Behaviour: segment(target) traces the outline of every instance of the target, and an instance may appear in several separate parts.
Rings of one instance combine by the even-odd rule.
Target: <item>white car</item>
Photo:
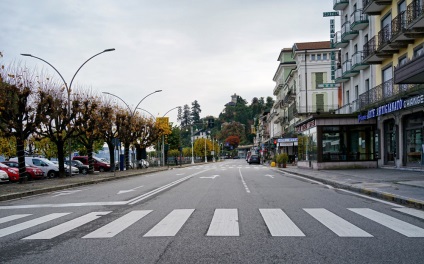
[[[5,171],[1,170],[0,171],[0,182],[9,182],[9,177],[7,173]]]

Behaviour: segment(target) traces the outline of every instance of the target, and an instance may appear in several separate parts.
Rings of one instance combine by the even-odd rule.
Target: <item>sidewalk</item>
[[[69,177],[29,181],[23,184],[15,183],[4,183],[0,184],[0,201],[22,198],[27,196],[39,194],[66,189],[86,185],[95,184],[107,181],[117,180],[115,179],[130,177],[153,173],[160,171],[168,170],[168,167],[152,167],[145,169],[137,169],[125,171],[107,172],[103,172],[101,173],[97,171],[93,174],[85,175],[80,174],[75,176]]]
[[[284,173],[288,173],[312,179],[341,189],[345,189],[356,192],[408,206],[424,209],[424,171],[412,171],[386,168],[366,169],[332,170],[317,170],[301,169],[294,166],[286,166],[288,167],[280,170]]]
[[[411,171],[385,168],[371,169],[329,170],[316,170],[302,169],[288,165],[288,167],[280,169],[280,172],[301,176],[321,182],[338,188],[345,189],[379,198],[401,204],[418,208],[424,209],[424,171]],[[92,184],[123,178],[158,172],[174,168],[176,167],[153,167],[146,169],[139,169],[124,171],[110,172],[96,173],[92,175],[79,175],[71,177],[40,180],[21,184],[16,183],[0,184],[0,201],[10,200],[32,195],[61,190],[69,188]],[[191,166],[191,164],[187,164],[182,167]]]

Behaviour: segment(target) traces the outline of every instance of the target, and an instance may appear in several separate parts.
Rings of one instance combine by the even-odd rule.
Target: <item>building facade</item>
[[[423,0],[333,0],[333,8],[340,13],[341,25],[340,33],[336,34],[335,46],[340,48],[341,59],[335,81],[341,83],[343,92],[343,106],[336,112],[357,114],[359,122],[374,120],[376,124],[375,147],[377,151],[376,156],[379,166],[394,166],[400,168],[424,167],[424,143],[423,139],[424,117],[424,8]]]

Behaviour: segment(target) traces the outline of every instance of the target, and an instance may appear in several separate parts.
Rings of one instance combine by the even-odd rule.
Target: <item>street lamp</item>
[[[71,109],[70,104],[71,104],[70,100],[70,96],[72,85],[73,82],[77,74],[84,65],[89,61],[95,57],[106,52],[114,51],[116,49],[114,48],[109,48],[111,49],[106,49],[94,55],[85,61],[77,70],[73,76],[69,85],[69,87],[67,84],[65,80],[61,74],[52,64],[45,60],[41,58],[28,54],[24,53],[20,55],[30,57],[40,60],[44,62],[53,68],[60,77],[62,80],[65,86],[67,93],[68,109],[69,121],[70,123],[71,112],[70,114]],[[71,138],[69,135],[69,161],[71,165],[72,155],[71,142]]]
[[[149,96],[155,93],[161,92],[163,90],[157,90],[153,92],[152,92],[141,99],[138,103],[134,109],[135,110],[131,110],[130,106],[120,97],[117,95],[107,92],[101,92],[108,95],[113,96],[117,98],[123,102],[127,107],[129,111],[130,115],[129,120],[130,118],[130,122],[131,121],[135,113],[138,108],[138,107],[144,99],[145,99]]]

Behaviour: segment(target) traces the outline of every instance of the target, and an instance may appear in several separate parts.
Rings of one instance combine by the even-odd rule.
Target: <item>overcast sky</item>
[[[3,63],[20,62],[31,68],[47,71],[53,76],[55,72],[44,63],[33,58],[20,56],[21,53],[28,53],[44,59],[56,67],[68,83],[81,64],[93,55],[105,49],[116,48],[113,52],[102,54],[86,64],[75,78],[74,85],[93,89],[98,93],[107,92],[119,95],[132,109],[146,95],[156,90],[164,90],[147,98],[139,105],[154,115],[162,115],[171,108],[198,101],[202,109],[201,117],[212,115],[217,117],[234,92],[250,102],[253,97],[271,97],[275,84],[272,79],[278,66],[277,58],[282,48],[291,47],[296,42],[323,41],[329,40],[329,18],[323,18],[323,12],[332,11],[332,0],[203,0],[194,1],[178,0],[69,0],[65,1],[49,0],[2,0],[0,11],[0,51],[4,54]],[[171,121],[176,121],[177,111],[168,113]]]

